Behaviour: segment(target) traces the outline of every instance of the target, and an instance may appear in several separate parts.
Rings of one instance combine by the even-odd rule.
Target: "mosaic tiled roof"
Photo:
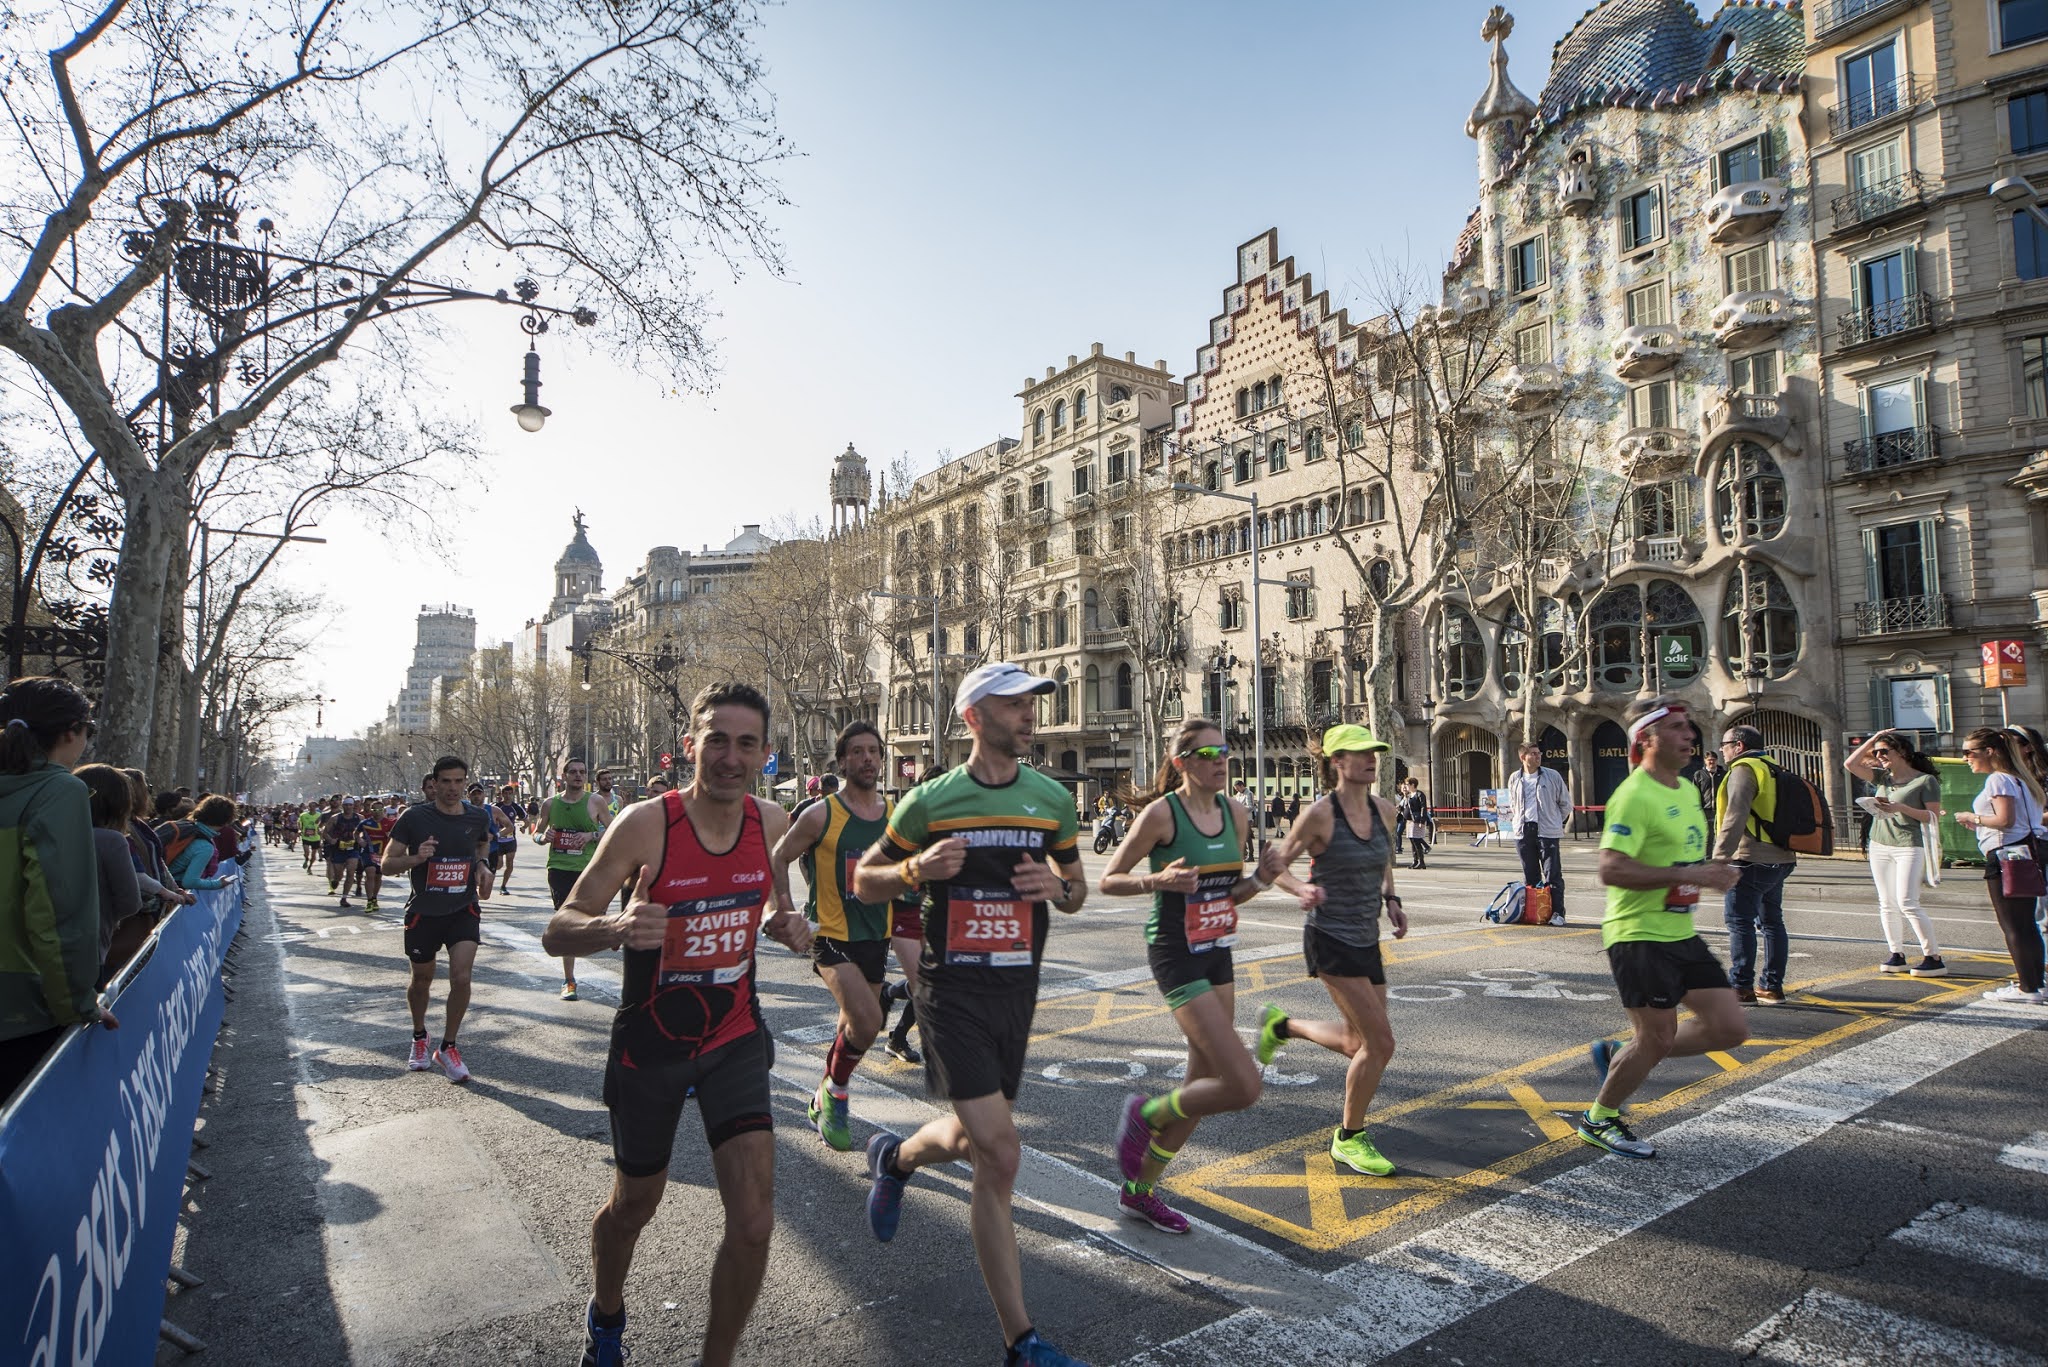
[[[1688,0],[1605,0],[1586,13],[1554,48],[1549,79],[1540,101],[1542,123],[1552,124],[1576,110],[1602,104],[1665,105],[1680,103],[1712,88],[1795,89],[1804,65],[1804,24],[1798,3],[1770,3],[1766,0],[1732,0],[1706,23]],[[1724,39],[1733,37],[1732,51],[1724,49]]]

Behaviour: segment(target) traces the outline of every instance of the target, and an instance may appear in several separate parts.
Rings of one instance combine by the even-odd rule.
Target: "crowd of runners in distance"
[[[468,1079],[456,1038],[467,1005],[483,900],[509,885],[521,834],[545,846],[552,914],[541,944],[563,962],[562,998],[574,1001],[577,958],[621,950],[623,985],[602,1078],[616,1173],[592,1227],[593,1290],[584,1320],[584,1367],[624,1362],[625,1287],[637,1238],[661,1204],[685,1102],[694,1097],[724,1206],[700,1363],[729,1364],[763,1281],[773,1220],[772,1044],[754,984],[761,935],[805,956],[832,1002],[836,1022],[807,1118],[830,1150],[853,1149],[852,1076],[901,1004],[886,1051],[922,1068],[943,1113],[910,1135],[876,1130],[865,1142],[866,1220],[875,1240],[895,1241],[918,1172],[954,1160],[972,1166],[971,1241],[1001,1328],[1005,1364],[1077,1363],[1040,1334],[1026,1305],[1010,1200],[1022,1150],[1012,1112],[1023,1076],[1051,913],[1075,914],[1086,900],[1072,796],[1029,764],[1037,700],[1055,681],[997,662],[963,679],[955,704],[973,739],[965,764],[928,774],[894,800],[879,788],[887,756],[875,727],[856,721],[837,736],[835,774],[792,811],[753,796],[768,752],[769,704],[759,689],[734,681],[698,694],[682,750],[692,781],[622,805],[607,775],[569,760],[554,795],[528,805],[508,786],[489,799],[458,756],[441,757],[424,778],[425,802],[344,797],[268,812],[272,843],[299,842],[304,868],[375,911],[383,874],[409,878],[405,936],[413,1033],[407,1067]],[[1403,809],[1376,792],[1385,744],[1357,724],[1330,727],[1318,745],[1323,791],[1254,862],[1245,851],[1253,811],[1226,790],[1230,747],[1218,722],[1197,717],[1181,722],[1097,886],[1106,896],[1150,898],[1143,949],[1157,988],[1188,1042],[1185,1079],[1161,1095],[1130,1094],[1107,1128],[1121,1214],[1173,1235],[1191,1227],[1159,1194],[1162,1176],[1203,1119],[1254,1106],[1275,1055],[1297,1040],[1346,1059],[1341,1105],[1327,1149],[1332,1163],[1373,1179],[1396,1175],[1365,1126],[1394,1045],[1382,943],[1409,930],[1395,880]],[[1696,733],[1681,699],[1638,699],[1625,715],[1632,770],[1607,803],[1598,874],[1607,891],[1602,940],[1629,1030],[1589,1045],[1599,1092],[1574,1125],[1584,1143],[1633,1159],[1657,1156],[1624,1118],[1627,1102],[1663,1059],[1734,1048],[1748,1039],[1747,1003],[1693,924],[1701,894],[1735,885],[1741,859],[1718,856],[1688,765]],[[1238,1032],[1232,961],[1239,904],[1277,885],[1303,910],[1303,962],[1329,994],[1330,1011],[1312,1020],[1263,1005],[1249,1046]],[[2002,851],[2042,852],[2042,746],[2019,731],[1973,733],[1966,754],[1987,785],[1968,821],[1987,849],[1994,906],[2000,906]],[[1878,784],[1887,818],[1925,820],[1911,756],[1889,732],[1852,756],[1852,770]],[[2030,955],[2008,926],[2020,981],[1993,1000],[2041,1002],[2039,932]],[[438,957],[446,952],[450,978],[440,1048],[429,1050],[426,1017]],[[1739,727],[1720,746],[1741,753]]]

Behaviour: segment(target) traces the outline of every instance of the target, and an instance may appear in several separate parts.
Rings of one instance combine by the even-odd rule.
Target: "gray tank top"
[[[1371,837],[1361,839],[1352,828],[1341,804],[1333,793],[1329,799],[1333,814],[1332,834],[1325,850],[1311,861],[1310,882],[1326,892],[1323,904],[1307,912],[1307,924],[1341,943],[1363,948],[1379,943],[1384,873],[1391,857],[1392,843],[1375,800],[1370,799]]]

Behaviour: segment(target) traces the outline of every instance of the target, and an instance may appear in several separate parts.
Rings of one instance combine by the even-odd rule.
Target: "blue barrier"
[[[223,1015],[222,963],[241,922],[245,882],[207,893],[164,918],[143,951],[147,956],[112,996],[119,1029],[81,1028],[69,1033],[0,1117],[0,1360],[29,1367],[145,1363],[154,1358],[184,1180],[206,1070]]]

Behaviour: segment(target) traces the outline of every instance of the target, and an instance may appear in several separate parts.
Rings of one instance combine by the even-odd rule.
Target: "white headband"
[[[1675,707],[1658,707],[1640,718],[1630,726],[1627,733],[1629,741],[1633,744],[1644,730],[1661,719],[1676,712],[1683,714],[1686,709],[1682,706]]]

